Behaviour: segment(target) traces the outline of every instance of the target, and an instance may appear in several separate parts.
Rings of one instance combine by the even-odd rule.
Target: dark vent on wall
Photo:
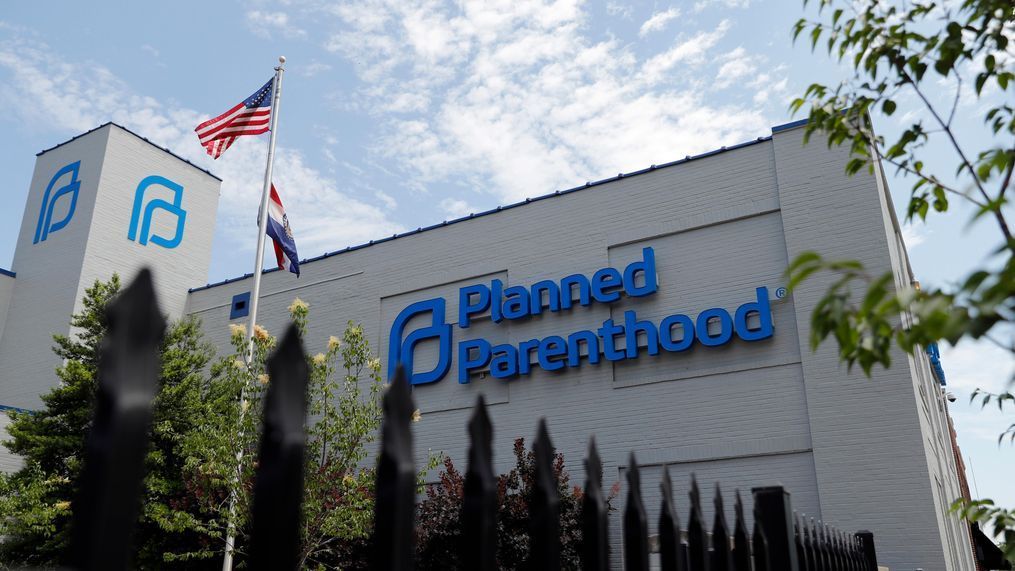
[[[247,316],[249,312],[250,292],[245,292],[240,294],[235,295],[232,299],[230,314],[230,320]]]

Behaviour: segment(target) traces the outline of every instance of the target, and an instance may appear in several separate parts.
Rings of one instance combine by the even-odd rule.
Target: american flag
[[[239,136],[261,134],[269,130],[273,87],[273,78],[245,100],[221,115],[200,124],[195,129],[201,143],[206,149],[207,153],[216,159],[224,153]]]

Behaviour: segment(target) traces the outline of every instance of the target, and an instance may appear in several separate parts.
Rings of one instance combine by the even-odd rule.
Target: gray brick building
[[[960,492],[948,429],[946,404],[925,355],[894,354],[892,369],[875,371],[872,379],[848,372],[829,343],[813,353],[809,347],[810,312],[828,284],[820,275],[787,297],[783,288],[787,263],[802,251],[815,250],[828,257],[858,259],[874,272],[892,271],[900,288],[914,280],[883,173],[844,175],[848,150],[803,143],[800,124],[788,124],[757,140],[324,255],[306,262],[300,280],[282,271],[263,276],[260,322],[275,334],[285,326],[288,306],[297,295],[313,308],[307,348],[313,352],[349,320],[360,322],[385,366],[393,356],[412,359],[415,397],[424,418],[414,426],[420,462],[429,449],[446,453],[465,466],[465,423],[478,394],[485,394],[494,422],[498,469],[510,467],[512,440],[533,435],[539,418],[546,416],[555,445],[563,453],[573,480],[580,483],[587,439],[594,433],[605,463],[605,485],[622,480],[630,449],[637,452],[650,519],[654,517],[661,467],[669,465],[681,514],[687,513],[686,484],[692,472],[707,488],[718,481],[726,493],[776,482],[788,487],[796,510],[846,529],[871,529],[875,535],[880,563],[894,569],[973,570],[967,530],[947,509]],[[8,312],[0,347],[0,404],[30,408],[53,382],[52,364],[25,348],[46,346],[41,334],[62,330],[84,283],[114,270],[129,276],[142,263],[155,267],[164,306],[172,315],[196,314],[220,351],[228,351],[228,323],[245,323],[242,301],[252,285],[249,277],[195,288],[206,279],[218,181],[214,177],[111,125],[104,157],[86,137],[79,142],[101,169],[98,197],[128,213],[138,181],[160,169],[183,186],[186,232],[177,248],[145,247],[127,238],[127,219],[83,220],[53,234],[49,241],[81,231],[73,250],[42,253],[32,241],[44,186],[69,157],[39,156],[12,276],[0,276],[0,313]],[[22,279],[67,281],[53,306],[23,291]],[[193,186],[208,191],[202,219],[196,219]],[[181,273],[177,257],[186,246],[194,260]],[[619,569],[619,518],[610,525]],[[138,254],[125,262],[109,254],[126,248]],[[90,184],[82,158],[81,190]],[[153,233],[172,237],[173,229],[159,226]]]

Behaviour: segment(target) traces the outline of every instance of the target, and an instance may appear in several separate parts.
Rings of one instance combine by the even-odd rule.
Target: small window
[[[246,292],[235,295],[232,300],[230,315],[231,320],[247,316],[249,313],[250,292]]]

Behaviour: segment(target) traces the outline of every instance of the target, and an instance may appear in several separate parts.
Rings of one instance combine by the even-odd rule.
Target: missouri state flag
[[[268,208],[268,217],[266,233],[272,240],[279,269],[287,269],[299,277],[300,273],[297,249],[286,213],[274,184],[272,183]]]

